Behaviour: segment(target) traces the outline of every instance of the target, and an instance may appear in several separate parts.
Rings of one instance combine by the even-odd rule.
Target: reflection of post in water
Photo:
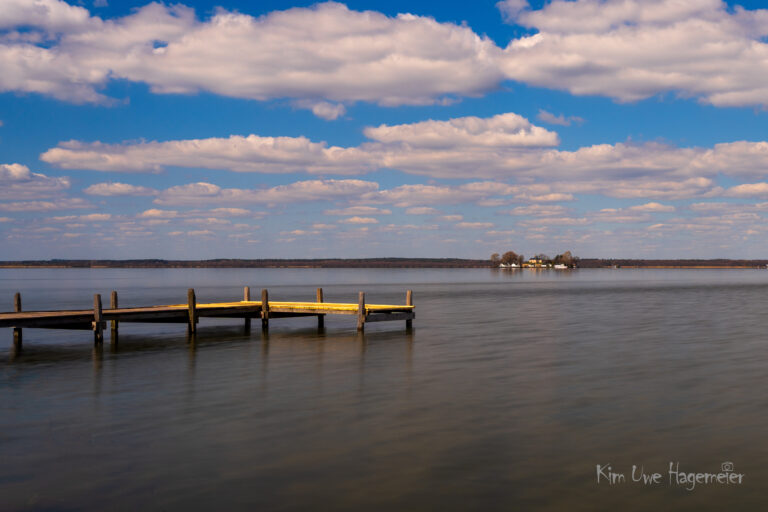
[[[92,350],[93,370],[93,375],[94,397],[100,396],[102,387],[103,351],[103,343],[95,343]]]
[[[110,353],[114,354],[118,353],[118,346],[119,336],[117,331],[111,331],[110,340]]]
[[[316,341],[314,344],[317,349],[317,376],[319,384],[322,386],[323,379],[324,361],[326,348],[326,344],[324,341],[325,336],[325,332],[324,328],[318,330],[316,337]]]
[[[269,351],[270,335],[268,329],[263,329],[261,333],[262,347],[262,353],[265,357],[267,355]]]
[[[412,389],[413,363],[413,358],[414,338],[413,329],[407,329],[405,337],[406,341],[406,372],[407,390],[410,392]]]
[[[414,338],[414,334],[412,329],[409,329],[405,335],[408,359],[410,363],[412,356],[413,352]]]
[[[187,342],[189,355],[189,359],[192,366],[194,366],[195,362],[197,348],[197,344],[196,333],[187,331]]]
[[[364,330],[360,330],[355,338],[357,343],[359,344],[359,351],[360,349],[358,364],[359,388],[360,393],[364,389],[366,372],[365,369],[365,358],[367,346],[367,339]]]
[[[266,397],[268,389],[268,370],[269,356],[270,344],[268,331],[264,330],[262,331],[261,346],[261,392],[263,393],[263,397]]]
[[[19,346],[14,345],[11,349],[9,355],[9,362],[13,362],[20,358],[22,355],[22,348]]]
[[[359,344],[361,357],[364,356],[365,352],[367,348],[367,337],[364,330],[362,331],[358,331],[355,337],[355,341]]]
[[[197,344],[196,333],[192,333],[188,332],[187,335],[188,353],[187,366],[188,370],[187,374],[188,384],[187,389],[193,393],[195,386],[195,377],[197,349]]]
[[[103,360],[103,344],[94,344],[92,351],[92,356],[93,364],[95,375],[100,373],[102,368]]]

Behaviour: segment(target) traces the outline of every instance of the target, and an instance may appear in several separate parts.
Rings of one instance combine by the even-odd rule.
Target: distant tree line
[[[765,268],[768,264],[768,260],[764,259],[758,260],[734,259],[614,259],[584,258],[579,260],[579,268],[611,268],[632,267],[649,268],[658,267],[677,268],[681,267],[696,268],[716,267],[729,268]]]
[[[227,259],[193,260],[138,259],[124,260],[72,260],[58,259],[46,260],[0,261],[0,267],[73,268],[473,268],[488,267],[488,260],[450,258],[385,258],[339,259]]]

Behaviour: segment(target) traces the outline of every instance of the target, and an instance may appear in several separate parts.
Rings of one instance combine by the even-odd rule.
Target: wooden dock
[[[102,308],[101,294],[94,294],[94,309],[49,311],[23,311],[20,294],[16,293],[14,299],[14,312],[0,313],[0,328],[13,328],[14,345],[18,350],[22,345],[22,328],[64,329],[79,329],[93,331],[95,344],[102,343],[108,321],[115,340],[120,322],[161,323],[185,323],[191,335],[196,332],[200,318],[244,318],[244,329],[249,333],[252,319],[261,319],[262,330],[267,330],[271,319],[294,317],[317,317],[319,330],[323,328],[325,315],[355,315],[357,320],[357,331],[363,331],[366,323],[384,321],[405,321],[407,330],[411,328],[415,313],[412,291],[406,291],[406,305],[366,304],[364,292],[359,292],[358,303],[328,303],[323,301],[323,289],[318,287],[315,302],[294,302],[270,301],[267,289],[261,290],[261,300],[251,300],[250,287],[244,287],[243,300],[235,302],[197,303],[194,289],[188,289],[187,304],[162,305],[145,307],[118,308],[118,296],[116,290],[111,293],[109,309]]]

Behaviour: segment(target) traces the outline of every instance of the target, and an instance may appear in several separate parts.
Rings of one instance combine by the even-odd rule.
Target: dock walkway
[[[250,331],[252,318],[261,319],[263,331],[268,329],[270,319],[279,318],[315,316],[318,320],[318,328],[323,329],[325,315],[357,315],[357,331],[363,331],[366,323],[382,321],[405,321],[408,329],[412,327],[412,321],[415,317],[412,291],[406,291],[406,305],[366,304],[364,291],[359,293],[358,303],[327,303],[323,301],[323,289],[317,288],[317,302],[297,302],[269,301],[267,289],[261,291],[261,300],[251,300],[249,287],[245,287],[243,300],[235,302],[197,303],[194,289],[188,289],[187,304],[162,305],[143,307],[119,308],[116,290],[111,293],[110,308],[102,308],[101,294],[94,294],[94,309],[47,311],[22,311],[20,293],[14,296],[14,312],[0,313],[0,328],[14,328],[14,346],[22,348],[22,328],[67,329],[93,330],[95,343],[102,343],[107,321],[111,324],[112,333],[116,334],[120,322],[163,323],[186,323],[190,333],[195,333],[201,317],[223,318],[244,318],[246,332]]]

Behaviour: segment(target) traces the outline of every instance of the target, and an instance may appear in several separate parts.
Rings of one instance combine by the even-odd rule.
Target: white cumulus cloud
[[[49,197],[70,188],[70,180],[64,177],[60,178],[50,177],[40,173],[34,173],[25,165],[14,163],[12,164],[0,164],[0,200],[12,200],[35,199]]]
[[[110,183],[98,183],[90,186],[84,189],[83,192],[90,195],[107,196],[151,196],[158,192],[154,189],[142,186],[138,186],[122,183],[108,182]]]
[[[342,4],[329,2],[306,8],[293,8],[256,17],[219,8],[209,20],[198,19],[194,10],[183,5],[149,4],[126,16],[107,20],[89,16],[88,11],[57,0],[35,1],[5,0],[0,19],[5,27],[30,26],[46,34],[57,32],[55,43],[7,42],[0,47],[0,89],[36,92],[75,102],[102,102],[106,100],[97,90],[113,78],[147,83],[154,93],[191,93],[207,91],[226,96],[263,100],[274,98],[342,102],[367,101],[386,105],[431,104],[446,96],[479,94],[496,87],[502,76],[493,58],[502,51],[490,40],[479,36],[467,27],[408,14],[391,17],[372,11],[352,11]],[[319,106],[316,115],[330,117],[341,115],[339,107]]]
[[[194,205],[206,203],[248,203],[271,204],[292,203],[312,201],[355,199],[378,190],[378,183],[359,180],[308,180],[262,189],[246,189],[222,188],[213,184],[202,182],[172,187],[161,192],[154,202],[160,205]]]
[[[671,90],[719,106],[768,104],[768,89],[763,78],[768,71],[768,46],[763,38],[768,34],[768,11],[731,8],[721,0],[682,1],[678,0],[553,0],[537,10],[516,10],[513,22],[538,31],[533,35],[514,40],[508,45],[501,65],[509,78],[534,85],[567,90],[576,95],[604,95],[623,101],[634,101]]]

